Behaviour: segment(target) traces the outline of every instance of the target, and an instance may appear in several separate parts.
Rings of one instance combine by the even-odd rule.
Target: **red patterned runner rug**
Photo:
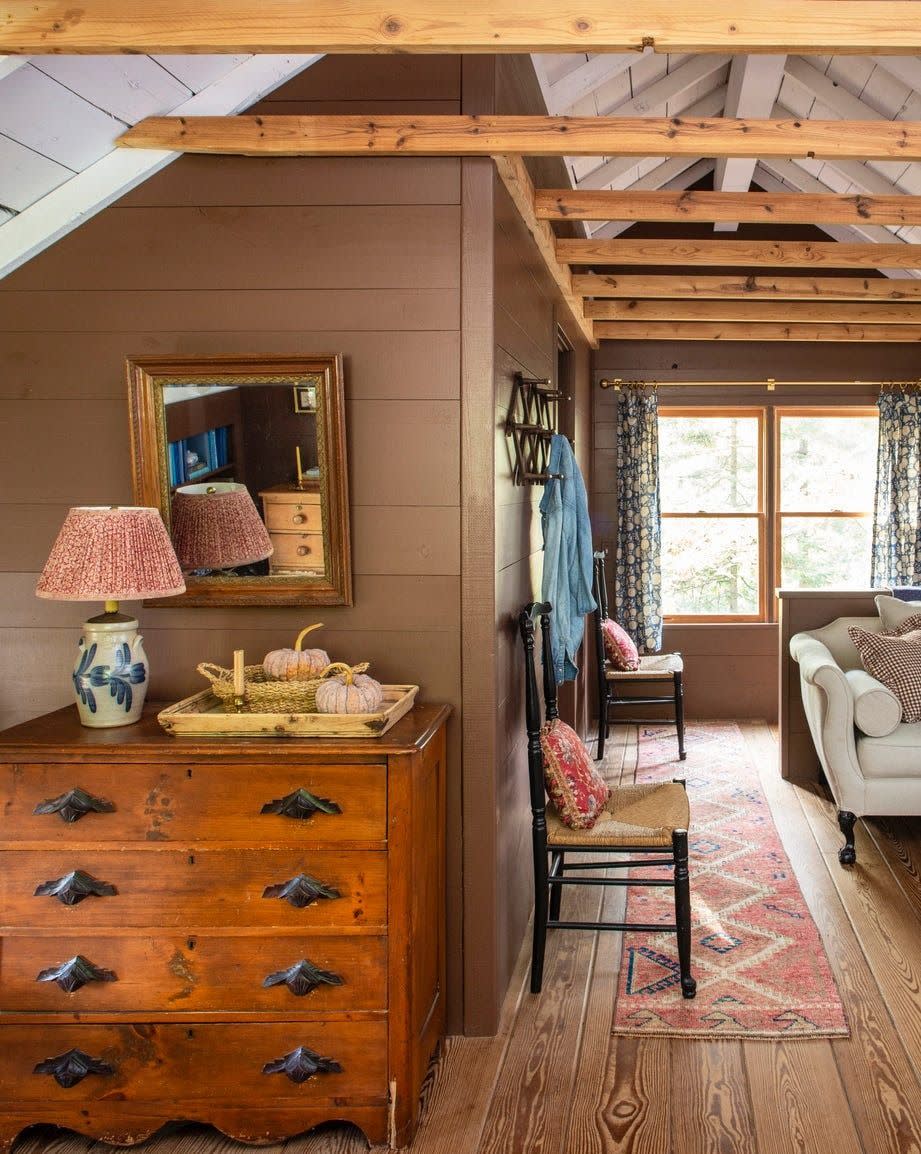
[[[825,950],[779,837],[743,736],[735,724],[691,725],[687,737],[688,759],[678,762],[674,729],[640,729],[637,782],[686,778],[691,810],[690,853],[692,908],[692,971],[698,982],[696,999],[686,1000],[681,996],[674,934],[625,933],[613,1028],[615,1034],[714,1037],[809,1037],[848,1036],[849,1028]],[[628,890],[627,921],[651,922],[673,920],[673,890],[648,887]]]

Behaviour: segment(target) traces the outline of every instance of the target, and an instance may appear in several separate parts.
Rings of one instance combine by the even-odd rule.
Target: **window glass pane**
[[[758,510],[758,447],[759,423],[757,417],[679,417],[659,416],[659,435],[660,500],[663,512],[745,512]]]
[[[781,585],[785,588],[869,588],[872,520],[868,518],[784,517],[781,521]]]
[[[780,473],[781,481],[780,508],[785,510],[862,511],[872,509],[875,481],[878,419],[874,416],[856,417],[780,416]]]
[[[668,615],[693,615],[698,614],[729,615],[736,614],[753,615],[759,612],[759,567],[758,524],[755,518],[695,518],[663,518],[661,557],[663,612]]]

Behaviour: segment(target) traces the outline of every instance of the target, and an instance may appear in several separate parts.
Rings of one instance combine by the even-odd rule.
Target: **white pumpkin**
[[[317,712],[327,714],[354,714],[373,713],[379,710],[383,700],[383,690],[381,684],[366,674],[359,672],[348,666],[342,666],[342,672],[329,677],[317,686],[316,695]]]
[[[263,668],[267,677],[273,680],[290,681],[309,680],[321,676],[330,663],[329,655],[323,649],[312,649],[302,650],[301,646],[305,636],[314,630],[321,628],[323,624],[314,624],[303,629],[297,638],[293,649],[286,648],[273,651],[267,654],[263,662]]]

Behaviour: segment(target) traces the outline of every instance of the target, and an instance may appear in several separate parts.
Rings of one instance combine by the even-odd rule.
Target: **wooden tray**
[[[162,710],[158,715],[158,721],[167,732],[175,736],[266,737],[313,737],[374,738],[385,733],[412,708],[419,688],[414,685],[383,685],[384,698],[380,712],[367,714],[267,713],[225,711],[221,702],[209,688]]]

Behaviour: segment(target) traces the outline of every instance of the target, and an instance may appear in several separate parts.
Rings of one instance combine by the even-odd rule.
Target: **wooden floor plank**
[[[754,1120],[743,1054],[743,1043],[737,1040],[669,1039],[669,1092],[671,1100],[671,1151],[683,1154],[757,1154]]]
[[[842,870],[835,855],[841,840],[831,803],[824,803],[827,811],[819,828],[827,852],[823,854],[815,838],[816,826],[808,822],[799,799],[811,796],[804,788],[781,780],[776,769],[777,740],[759,727],[744,728],[744,732],[755,763],[759,765],[762,785],[769,800],[780,837],[796,872],[805,899],[820,932],[845,1007],[851,1030],[851,1038],[832,1040],[830,1044],[861,1145],[866,1154],[921,1154],[921,1090],[898,1025],[891,1017],[875,976],[837,893],[833,873]],[[813,1096],[825,1094],[825,1085],[816,1079]],[[866,833],[858,831],[861,842]]]

